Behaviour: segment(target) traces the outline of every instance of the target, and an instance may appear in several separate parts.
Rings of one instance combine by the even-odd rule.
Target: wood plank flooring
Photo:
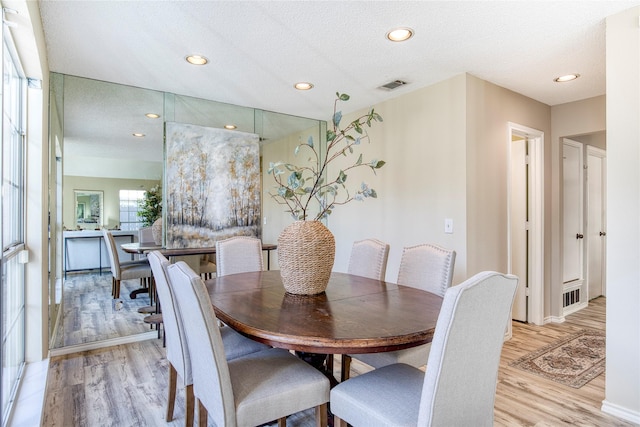
[[[184,426],[184,393],[179,391],[174,421],[164,422],[168,368],[161,340],[153,340],[51,358],[42,427],[75,426]],[[495,408],[495,426],[632,426],[636,425],[602,413],[600,409],[604,394],[604,373],[579,389],[564,386],[508,366],[510,361],[582,328],[605,329],[605,298],[601,297],[591,302],[588,308],[573,314],[562,324],[549,324],[542,327],[514,322],[512,339],[504,345],[500,367]],[[310,410],[289,417],[287,425],[297,427],[313,427],[316,423]],[[370,368],[354,359],[352,366],[352,376],[368,371]],[[336,357],[335,368],[340,369],[339,357]]]
[[[96,272],[88,273],[70,273],[64,283],[62,311],[58,314],[62,317],[58,322],[52,348],[58,348],[139,334],[150,331],[150,325],[143,323],[144,315],[137,312],[138,308],[149,305],[149,294],[140,294],[134,299],[129,298],[130,292],[140,287],[139,279],[122,281],[121,288],[122,307],[117,311],[114,307],[111,292],[111,273],[107,271],[100,275]]]

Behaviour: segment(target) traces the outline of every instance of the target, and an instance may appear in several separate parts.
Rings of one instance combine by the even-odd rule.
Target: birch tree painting
[[[168,248],[209,247],[214,246],[216,241],[239,235],[260,237],[260,187],[259,136],[254,134],[171,122],[166,123],[166,165],[165,172],[166,202],[166,242]]]

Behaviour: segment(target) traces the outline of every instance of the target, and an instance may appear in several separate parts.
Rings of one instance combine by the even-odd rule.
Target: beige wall
[[[604,411],[640,423],[640,336],[640,244],[640,167],[640,33],[638,28],[639,6],[606,19],[606,33],[607,62],[606,66],[607,84],[606,118],[607,128],[607,306],[606,378]]]
[[[402,247],[431,242],[457,251],[454,284],[466,278],[466,225],[465,75],[460,75],[441,83],[406,94],[375,106],[375,110],[383,117],[383,123],[376,123],[369,129],[370,143],[365,142],[361,145],[364,162],[376,159],[385,161],[386,165],[377,171],[376,176],[368,167],[349,173],[350,188],[358,188],[363,180],[378,192],[378,197],[337,207],[327,222],[336,239],[336,259],[334,267],[335,271],[346,271],[351,247],[354,241],[372,237],[390,243],[390,251],[386,279],[396,282]],[[453,218],[454,234],[444,234],[444,218]],[[329,167],[329,175],[337,174],[340,164]],[[354,120],[357,114],[351,114],[342,121]],[[356,153],[351,161],[358,158]]]
[[[508,122],[514,122],[550,134],[550,109],[546,105],[469,75],[460,75],[443,82],[399,97],[375,106],[375,110],[382,115],[384,122],[373,126],[369,131],[372,143],[364,146],[365,159],[382,159],[388,163],[374,175],[366,169],[348,178],[358,184],[362,179],[377,190],[379,197],[337,208],[329,220],[329,226],[337,239],[335,270],[345,272],[352,241],[370,237],[378,238],[389,243],[391,247],[386,279],[396,281],[402,247],[429,242],[457,250],[454,284],[482,270],[507,271],[507,182]],[[444,234],[444,218],[453,218],[454,234]],[[344,119],[353,119],[355,114]]]
[[[470,276],[484,270],[508,271],[508,223],[507,218],[508,206],[507,185],[509,160],[508,156],[510,140],[508,129],[509,122],[544,132],[544,163],[545,171],[544,200],[544,216],[547,220],[550,213],[549,204],[549,152],[548,147],[551,128],[549,106],[488,82],[469,75],[467,81],[467,193],[468,239],[467,243],[468,257],[468,275]],[[545,225],[545,242],[550,232]],[[550,255],[545,249],[545,261]],[[545,295],[550,291],[546,288]]]
[[[119,190],[146,190],[159,183],[160,181],[148,180],[122,179],[68,176],[64,176],[63,187],[63,225],[68,229],[75,229],[75,207],[74,190],[95,190],[104,192],[103,198],[104,202],[104,227],[111,228],[120,224],[119,217]]]

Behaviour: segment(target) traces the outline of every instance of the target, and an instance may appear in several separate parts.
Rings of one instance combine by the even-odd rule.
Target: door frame
[[[544,132],[508,121],[507,132],[507,145],[509,162],[511,162],[511,145],[513,135],[527,138],[529,142],[528,153],[529,168],[528,175],[528,199],[529,203],[528,212],[529,219],[528,228],[529,233],[528,252],[528,299],[527,304],[528,322],[538,325],[544,325]],[[507,210],[508,234],[507,242],[508,272],[511,273],[512,268],[511,249],[512,245],[510,204],[512,199],[511,178],[511,165],[509,165],[508,172]]]
[[[585,145],[586,157],[586,163],[588,166],[589,156],[600,157],[603,161],[601,173],[602,187],[602,191],[605,203],[605,207],[602,213],[602,224],[606,232],[606,179],[607,175],[606,164],[606,150],[590,145]],[[589,255],[591,239],[587,238],[585,246],[585,277],[587,300],[587,304],[590,300],[590,290]],[[590,196],[589,185],[589,170],[587,167],[587,181],[585,194],[586,196],[585,221],[586,221],[585,234],[591,230],[591,225],[589,221]],[[603,278],[602,289],[602,295],[606,297],[606,233],[604,237],[602,260],[602,274]]]

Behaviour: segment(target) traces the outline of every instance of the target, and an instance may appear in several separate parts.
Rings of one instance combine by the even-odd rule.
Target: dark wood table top
[[[156,250],[160,251],[165,257],[174,256],[202,255],[207,254],[215,254],[216,250],[215,246],[211,247],[185,248],[174,248],[168,249],[158,245],[148,244],[141,245],[138,241],[137,243],[130,243],[120,244],[123,250],[128,253],[144,253]],[[273,244],[263,243],[261,248],[265,251],[269,251],[277,249],[277,245]]]
[[[278,270],[229,275],[205,281],[217,316],[220,320],[245,335],[271,346],[297,351],[330,354],[356,354],[398,350],[431,342],[442,301],[440,296],[421,290],[343,273],[332,273],[326,293],[314,296],[299,296],[286,293]]]

